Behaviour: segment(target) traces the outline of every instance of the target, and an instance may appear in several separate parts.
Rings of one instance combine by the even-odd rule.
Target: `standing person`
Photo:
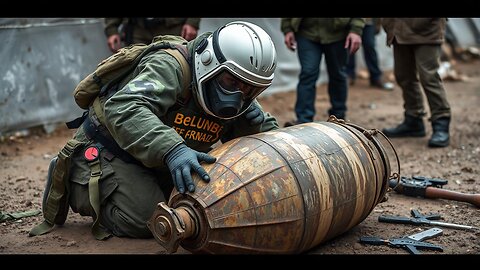
[[[276,129],[278,125],[274,117],[264,111],[255,98],[272,84],[276,63],[276,50],[270,36],[260,27],[249,22],[238,21],[229,23],[213,32],[207,32],[186,44],[192,73],[185,83],[182,65],[176,58],[163,50],[154,51],[144,56],[132,73],[110,90],[106,96],[95,99],[82,125],[56,158],[52,160],[53,168],[47,180],[46,198],[50,198],[51,177],[63,177],[69,191],[68,203],[73,211],[99,220],[99,224],[108,231],[93,230],[98,240],[108,236],[108,232],[118,236],[141,238],[153,237],[146,224],[159,202],[167,201],[173,188],[182,194],[195,191],[195,185],[192,179],[192,173],[199,175],[202,180],[209,182],[209,176],[200,163],[214,163],[216,158],[207,154],[218,141],[224,142],[238,137]],[[31,235],[43,234],[50,229],[44,222],[31,231]],[[92,177],[98,177],[98,189],[92,184]],[[88,196],[99,192],[99,200]],[[95,105],[98,100],[101,110]],[[92,160],[101,164],[92,164]],[[51,196],[59,197],[55,192]],[[48,225],[53,226],[53,220]]]
[[[295,51],[298,45],[298,56],[301,66],[301,70],[297,87],[297,96],[295,106],[296,120],[286,122],[284,126],[289,126],[313,121],[315,113],[316,82],[320,74],[320,66],[322,55],[325,55],[328,77],[328,92],[330,99],[331,107],[328,111],[328,115],[333,115],[340,119],[344,119],[347,109],[346,105],[348,88],[346,70],[345,66],[348,58],[348,54],[353,54],[358,50],[361,44],[361,38],[362,32],[365,22],[364,18],[281,18],[281,30],[285,36],[285,44],[290,50]]]
[[[121,41],[123,41],[125,46],[137,43],[149,44],[156,35],[176,35],[184,37],[188,42],[196,37],[200,22],[200,18],[104,18],[105,26],[105,34],[107,37],[108,46],[111,51],[115,52],[122,47]]]
[[[433,132],[427,146],[434,147],[444,147],[449,145],[449,126],[451,118],[451,111],[441,77],[437,72],[440,64],[441,46],[445,38],[446,18],[382,18],[382,24],[387,34],[387,46],[393,45],[394,59],[394,71],[397,82],[402,89],[404,102],[404,121],[395,127],[383,129],[383,133],[389,137],[422,137],[426,135],[423,118],[426,114],[422,92],[422,87],[428,102]]]
[[[366,18],[366,23],[363,29],[362,38],[362,44],[364,60],[368,70],[369,74],[370,86],[373,87],[386,90],[393,90],[394,86],[392,82],[384,82],[382,78],[383,74],[379,66],[378,55],[376,49],[376,35],[378,34],[381,27],[379,24],[378,19],[372,18]],[[347,64],[347,74],[350,79],[350,85],[354,85],[356,78],[356,54],[354,54],[349,57]]]

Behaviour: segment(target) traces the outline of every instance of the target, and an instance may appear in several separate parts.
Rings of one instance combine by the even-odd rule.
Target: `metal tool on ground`
[[[431,228],[431,229],[412,235],[404,237],[399,238],[387,239],[382,239],[378,237],[360,237],[360,243],[376,245],[386,245],[397,248],[405,248],[411,254],[417,255],[422,253],[417,249],[426,249],[438,251],[443,252],[443,247],[426,242],[421,241],[432,238],[439,235],[443,234],[442,230],[438,228]]]
[[[423,225],[427,224],[428,225],[433,225],[451,228],[455,229],[474,230],[480,229],[477,227],[444,222],[436,221],[442,218],[439,214],[422,215],[418,210],[412,209],[411,212],[412,217],[397,216],[385,215],[380,215],[378,219],[379,222],[394,223],[404,224]]]
[[[476,206],[476,207],[480,207],[480,194],[469,194],[443,189],[443,186],[447,184],[448,180],[436,178],[430,178],[422,176],[414,176],[410,178],[404,177],[402,176],[398,183],[395,179],[389,180],[389,186],[397,192],[408,196],[417,197],[421,197],[435,199],[444,199],[465,202],[470,203]]]

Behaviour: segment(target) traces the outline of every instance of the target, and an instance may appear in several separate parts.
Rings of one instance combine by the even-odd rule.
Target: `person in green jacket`
[[[176,35],[184,37],[188,42],[196,37],[200,22],[200,18],[105,18],[104,21],[105,26],[104,30],[107,37],[108,48],[114,53],[122,47],[122,40],[125,47],[135,43],[140,43],[149,44],[156,35]]]
[[[276,51],[270,36],[260,27],[249,22],[237,21],[229,23],[213,32],[207,32],[187,43],[191,63],[192,79],[189,87],[184,88],[181,64],[171,55],[162,50],[155,51],[145,56],[131,74],[121,82],[118,88],[101,101],[104,122],[99,121],[94,108],[90,108],[88,117],[74,136],[74,140],[86,143],[73,156],[70,168],[70,191],[69,202],[72,210],[84,216],[96,216],[89,199],[89,180],[91,176],[91,169],[86,159],[99,157],[101,165],[101,176],[99,181],[100,225],[113,235],[140,238],[153,237],[146,224],[159,202],[167,201],[173,188],[183,194],[196,191],[191,173],[198,174],[206,183],[210,179],[201,162],[212,163],[217,159],[207,154],[217,142],[224,142],[242,136],[278,129],[278,123],[272,115],[264,111],[256,99],[273,81],[277,58]],[[117,156],[105,145],[100,145],[95,136],[88,136],[86,131],[93,122],[94,128],[113,141],[126,154]]]
[[[363,28],[365,24],[365,19],[361,18],[281,18],[281,30],[285,36],[285,44],[290,50],[294,51],[298,48],[298,56],[301,68],[297,89],[297,96],[295,106],[296,120],[286,122],[284,126],[289,126],[313,121],[315,116],[316,82],[320,74],[320,65],[323,54],[325,57],[328,76],[328,90],[331,106],[328,110],[328,115],[333,115],[340,119],[345,119],[347,108],[347,92],[348,88],[347,81],[346,66],[348,55],[356,52],[359,48],[362,41],[361,37]]]

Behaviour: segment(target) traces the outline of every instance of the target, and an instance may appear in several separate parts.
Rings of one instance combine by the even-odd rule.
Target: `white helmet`
[[[200,105],[207,114],[223,119],[229,119],[237,117],[248,109],[254,99],[272,83],[276,66],[276,50],[270,36],[261,27],[248,22],[236,21],[219,28],[211,35],[199,43],[195,50],[194,57],[194,92]]]

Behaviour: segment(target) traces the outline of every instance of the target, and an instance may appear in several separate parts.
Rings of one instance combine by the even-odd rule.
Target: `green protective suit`
[[[279,128],[276,119],[266,112],[264,124],[256,126],[250,126],[244,115],[228,120],[223,120],[206,114],[198,104],[193,93],[188,93],[189,98],[184,99],[181,67],[175,58],[161,49],[144,57],[133,73],[122,81],[117,92],[101,100],[105,121],[104,125],[119,146],[139,161],[140,164],[128,163],[113,155],[104,147],[100,152],[100,158],[102,173],[99,183],[101,208],[100,223],[115,235],[142,238],[152,237],[145,223],[150,218],[157,204],[162,201],[167,201],[173,187],[170,173],[164,162],[165,154],[177,145],[183,142],[189,147],[198,151],[208,152],[216,142],[225,142],[234,138]],[[89,201],[88,183],[90,178],[90,168],[83,156],[84,150],[96,143],[88,140],[82,127],[80,127],[73,138],[88,144],[73,157],[70,178],[70,206],[74,212],[87,216],[95,216]],[[187,47],[191,55],[199,41],[211,33],[206,33],[188,43]],[[183,105],[177,102],[183,100]],[[261,107],[256,100],[256,105]]]

